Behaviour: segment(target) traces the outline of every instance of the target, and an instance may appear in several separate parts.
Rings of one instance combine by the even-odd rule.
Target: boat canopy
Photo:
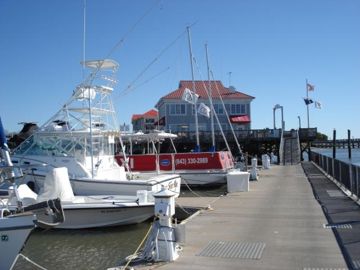
[[[119,65],[115,60],[109,59],[104,59],[100,60],[91,60],[83,62],[82,60],[81,65],[83,65],[89,68],[98,69],[116,69],[120,66]]]
[[[149,133],[144,133],[140,131],[139,132],[128,134],[121,134],[121,138],[125,141],[155,141],[153,142],[160,141],[166,139],[173,139],[179,137],[175,134],[169,133],[162,131],[157,131]]]

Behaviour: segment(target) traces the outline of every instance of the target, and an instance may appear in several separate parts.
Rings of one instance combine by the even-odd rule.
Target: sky
[[[318,131],[332,138],[333,130],[337,130],[337,138],[347,138],[347,129],[351,129],[351,137],[360,138],[359,118],[360,114],[360,1],[355,0],[194,0],[33,0],[0,0],[0,106],[0,116],[6,130],[10,132],[21,130],[20,122],[35,122],[40,126],[54,114],[68,99],[75,88],[83,79],[81,63],[84,54],[87,60],[111,58],[119,62],[118,81],[113,97],[120,123],[131,124],[131,115],[143,113],[153,108],[161,97],[178,88],[179,80],[191,80],[191,72],[186,27],[190,25],[193,54],[196,61],[195,80],[207,80],[205,42],[208,46],[210,67],[216,80],[221,80],[225,86],[232,85],[239,91],[255,97],[251,105],[251,129],[273,128],[273,109],[276,104],[282,105],[286,130],[299,128],[299,116],[302,127],[308,127],[306,107],[303,99],[306,95],[306,80],[316,87],[309,94],[310,98],[323,104],[321,110],[309,105],[310,127],[317,127]],[[276,126],[281,127],[280,110],[276,110]],[[126,91],[128,85],[133,90]]]

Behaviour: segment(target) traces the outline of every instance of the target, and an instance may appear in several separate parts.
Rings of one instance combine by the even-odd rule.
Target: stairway
[[[290,131],[284,131],[282,134],[280,145],[280,164],[285,165],[292,165],[300,163],[301,159],[301,151],[300,147],[298,131],[296,130],[292,130]]]

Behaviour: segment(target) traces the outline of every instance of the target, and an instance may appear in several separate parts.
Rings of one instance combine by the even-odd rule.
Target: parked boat
[[[76,87],[68,102],[52,117],[42,126],[14,150],[13,160],[15,164],[29,166],[28,174],[23,180],[37,192],[42,186],[46,175],[52,167],[64,167],[68,168],[69,178],[75,195],[136,195],[137,190],[146,190],[152,192],[160,191],[162,186],[180,194],[180,176],[175,174],[155,175],[128,172],[123,166],[119,166],[114,157],[114,145],[119,136],[119,126],[116,120],[116,116],[111,97],[116,81],[115,74],[118,68],[118,63],[113,60],[106,59],[102,60],[86,61],[82,64],[90,70],[89,75],[81,84]]]
[[[15,215],[6,216],[7,211],[4,209],[2,209],[0,219],[0,232],[1,236],[0,243],[0,269],[11,269],[11,267],[25,243],[32,230],[35,226],[34,222],[36,218],[33,214],[29,213],[25,215],[21,215],[13,216]]]
[[[0,184],[6,181],[10,182],[11,186],[10,193],[13,197],[14,206],[11,210],[8,205],[8,197],[4,198],[0,197],[0,264],[0,269],[11,269],[30,234],[35,225],[43,226],[47,227],[62,222],[64,218],[61,205],[57,199],[34,205],[30,208],[23,207],[17,196],[18,194],[16,185],[14,185],[14,178],[21,175],[21,169],[13,166],[11,162],[5,135],[0,117]],[[33,210],[40,210],[44,213],[44,208],[51,220],[44,222],[40,221],[32,211]]]
[[[172,140],[178,136],[170,133],[156,131],[145,134],[141,132],[130,134],[122,134],[123,141],[128,145],[129,152],[126,156],[129,169],[135,172],[160,173],[175,173],[180,175],[182,179],[182,184],[193,185],[220,185],[226,183],[226,176],[229,171],[234,169],[234,164],[230,151],[202,152],[178,153]],[[173,153],[158,153],[156,145],[164,140],[170,140],[173,147]],[[125,165],[125,157],[121,154],[117,154],[116,159],[120,165]],[[142,149],[141,153],[133,152],[134,144]]]
[[[83,196],[74,196],[74,194],[69,180],[67,168],[63,167],[61,168],[53,168],[46,176],[43,189],[39,194],[34,193],[26,184],[20,185],[17,190],[17,197],[14,201],[10,196],[8,203],[8,208],[16,207],[17,198],[21,201],[23,205],[28,207],[37,203],[55,198],[60,198],[63,210],[66,218],[64,222],[55,226],[55,228],[68,229],[77,229],[101,227],[124,225],[139,223],[148,219],[154,215],[154,201],[152,196],[145,191],[138,191],[138,196],[101,195]],[[46,220],[47,216],[42,212],[34,211],[39,219]]]

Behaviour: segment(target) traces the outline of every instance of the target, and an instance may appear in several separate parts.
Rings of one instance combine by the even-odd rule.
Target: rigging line
[[[222,104],[225,112],[226,116],[227,119],[232,132],[238,148],[239,152],[241,155],[243,154],[239,143],[234,130],[231,122],[226,108],[223,100],[219,90],[217,84],[215,84],[215,87],[217,91]],[[215,80],[214,77],[212,70],[210,70],[211,76],[213,80]]]
[[[161,0],[158,0],[135,22],[125,34],[115,45],[109,52],[105,58],[106,59],[110,57],[122,44],[127,37],[137,26],[154,8],[156,6],[160,3]]]
[[[171,42],[162,50],[160,52],[136,77],[135,79],[131,81],[129,85],[123,90],[118,94],[121,94],[128,91],[129,91],[134,83],[140,78],[141,78],[146,71],[167,51],[169,49],[185,34],[186,34],[186,30],[182,32]]]
[[[149,78],[139,84],[135,86],[132,86],[128,88],[122,92],[116,97],[114,99],[121,97],[119,96],[124,96],[130,92],[130,91],[134,91],[136,89],[144,85],[150,81],[161,75],[170,69],[170,67],[167,67],[167,68],[161,71]]]
[[[213,105],[211,109],[213,111],[218,124],[220,130],[227,148],[230,153],[232,154],[230,147],[225,136],[224,132],[220,123],[220,121],[216,112],[215,111]],[[199,74],[204,87],[206,89],[205,93],[206,92],[209,99],[210,99],[209,91],[205,83],[202,79],[202,77],[200,69],[194,56],[193,59],[193,60],[197,68],[197,70]]]

